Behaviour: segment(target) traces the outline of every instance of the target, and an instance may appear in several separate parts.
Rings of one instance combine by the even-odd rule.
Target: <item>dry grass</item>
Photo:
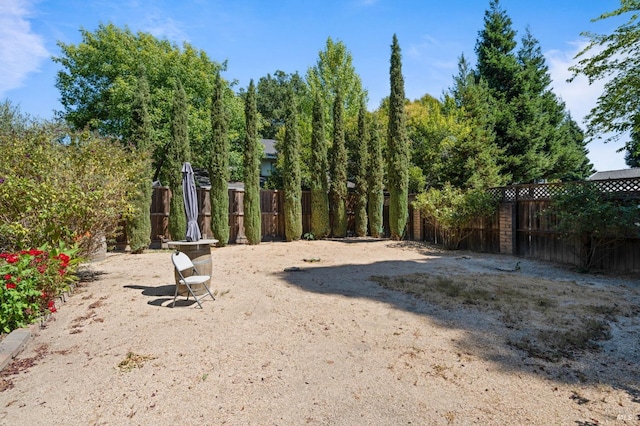
[[[555,281],[514,274],[486,274],[444,277],[425,274],[411,274],[397,277],[378,276],[370,278],[386,288],[406,292],[422,300],[449,309],[475,309],[498,317],[510,332],[504,336],[507,343],[526,352],[531,356],[553,362],[574,358],[584,351],[597,351],[599,342],[610,338],[610,322],[621,316],[630,317],[640,315],[640,307],[626,300],[614,289],[606,289],[576,284],[575,282]]]
[[[128,352],[126,356],[117,366],[118,369],[123,372],[128,372],[136,368],[142,368],[146,361],[152,360],[156,358],[155,356],[151,355],[143,355],[137,354],[133,352]]]

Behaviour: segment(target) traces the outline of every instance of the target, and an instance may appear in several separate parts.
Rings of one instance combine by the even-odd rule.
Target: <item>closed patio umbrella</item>
[[[195,241],[199,241],[201,238],[201,233],[197,222],[198,216],[198,209],[197,194],[192,166],[189,162],[184,162],[182,169],[182,184],[185,212],[187,220],[186,240],[190,242]]]

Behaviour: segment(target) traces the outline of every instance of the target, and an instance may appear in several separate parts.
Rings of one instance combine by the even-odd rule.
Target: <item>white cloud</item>
[[[51,56],[44,45],[43,38],[32,32],[28,17],[31,4],[29,0],[14,0],[12,1],[5,1],[0,9],[0,98],[4,97],[7,91],[21,87],[29,73],[38,71],[43,60]]]
[[[598,97],[603,93],[606,81],[600,80],[590,84],[585,76],[579,75],[570,83],[566,80],[573,76],[569,68],[578,62],[573,58],[588,45],[586,40],[579,40],[569,44],[569,48],[563,51],[557,50],[548,51],[545,55],[551,77],[553,92],[564,101],[574,120],[586,129],[584,118],[588,115],[592,108],[596,106]],[[627,167],[624,161],[624,153],[616,151],[623,146],[623,142],[611,142],[606,144],[599,140],[594,140],[587,147],[589,151],[589,158],[598,171],[623,169]]]
[[[596,105],[598,97],[603,93],[604,87],[604,81],[597,81],[590,85],[586,77],[582,75],[577,76],[570,84],[567,80],[573,76],[569,68],[578,63],[574,58],[576,54],[582,50],[588,43],[584,40],[569,43],[570,49],[563,51],[557,50],[553,50],[546,53],[546,59],[549,66],[549,70],[553,81],[552,85],[554,93],[561,97],[566,104],[573,117],[576,121],[584,126],[583,120],[593,107]]]

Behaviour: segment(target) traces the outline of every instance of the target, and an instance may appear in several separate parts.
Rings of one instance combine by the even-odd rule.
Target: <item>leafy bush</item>
[[[121,146],[121,142],[111,140],[89,132],[74,132],[63,126],[52,123],[24,123],[23,119],[15,115],[9,119],[0,117],[0,150],[4,158],[0,165],[0,251],[14,252],[48,243],[57,246],[61,241],[68,246],[78,243],[81,256],[86,256],[94,251],[105,239],[113,236],[119,229],[118,225],[122,219],[136,212],[129,201],[136,192],[135,186],[143,174],[143,159]],[[4,111],[0,108],[0,115],[7,112],[6,103]]]
[[[0,253],[0,332],[6,333],[35,321],[39,316],[48,312],[52,313],[56,311],[54,299],[63,291],[68,289],[69,284],[77,278],[75,274],[79,260],[76,256],[77,248],[67,249],[63,246],[52,249],[45,245],[39,249],[22,250],[18,252]]]
[[[447,184],[441,190],[432,188],[426,192],[418,194],[413,204],[430,223],[436,225],[445,231],[444,246],[449,249],[457,249],[461,241],[470,235],[470,231],[466,230],[474,219],[488,218],[493,216],[497,209],[497,204],[488,193],[481,190],[463,190]]]
[[[609,194],[602,192],[594,182],[579,182],[565,185],[562,191],[552,198],[549,208],[543,213],[554,222],[554,229],[562,234],[564,238],[571,239],[578,242],[581,267],[585,270],[591,269],[598,260],[598,254],[603,255],[617,244],[626,238],[640,237],[640,206],[637,200],[629,200],[612,198]]]

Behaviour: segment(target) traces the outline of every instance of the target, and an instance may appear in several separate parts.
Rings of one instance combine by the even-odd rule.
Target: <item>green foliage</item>
[[[426,178],[423,173],[422,169],[414,165],[411,165],[408,170],[409,179],[408,184],[409,190],[408,188],[409,193],[414,194],[424,191],[427,185]]]
[[[596,105],[587,116],[588,127],[587,136],[592,140],[602,134],[610,134],[606,141],[616,140],[626,132],[640,132],[640,98],[638,94],[640,74],[640,0],[620,0],[620,8],[608,13],[604,13],[592,21],[598,21],[625,15],[629,17],[628,21],[617,28],[610,34],[596,34],[587,32],[582,34],[590,39],[590,43],[575,56],[579,63],[571,68],[574,78],[581,74],[585,75],[591,83],[599,80],[612,78],[605,84],[604,91],[600,96]],[[635,152],[632,139],[625,144],[627,151]]]
[[[365,90],[363,90],[361,80],[353,65],[353,59],[350,52],[342,41],[335,42],[329,37],[326,42],[325,49],[319,52],[319,58],[315,66],[310,68],[307,72],[306,79],[310,93],[321,95],[325,123],[330,123],[333,116],[332,112],[335,99],[339,92],[343,103],[344,116],[343,120],[347,121],[358,116],[362,98],[366,101],[367,96]]]
[[[137,88],[132,106],[131,133],[131,142],[140,156],[144,158],[145,166],[135,190],[131,195],[131,201],[133,209],[126,223],[126,232],[130,248],[132,253],[139,253],[150,246],[151,238],[151,229],[150,210],[152,194],[152,172],[150,155],[153,144],[153,130],[148,111],[149,95],[149,89],[143,65],[139,71]]]
[[[329,172],[328,159],[328,147],[324,125],[324,118],[320,96],[317,92],[314,100],[313,109],[311,151],[312,156],[311,167],[311,234],[318,238],[323,238],[329,235],[330,231],[329,209],[328,190],[329,186],[327,177]]]
[[[54,299],[63,291],[68,290],[68,285],[76,279],[76,272],[79,260],[76,256],[78,252],[77,248],[67,248],[63,245],[52,248],[45,245],[38,249],[22,250],[18,252],[8,252],[0,254],[0,333],[8,333],[17,328],[23,327],[37,320],[40,315],[56,312]]]
[[[262,137],[268,139],[276,139],[279,130],[285,125],[287,92],[292,87],[297,99],[297,103],[299,106],[307,95],[307,88],[305,83],[301,77],[296,73],[292,74],[287,74],[281,70],[277,70],[272,77],[269,73],[258,81],[256,99],[257,109],[264,121],[264,126],[261,132]]]
[[[568,130],[572,123],[571,117],[567,114],[564,103],[551,92],[551,80],[544,56],[538,42],[527,29],[518,52],[511,20],[497,0],[491,0],[489,8],[485,13],[484,28],[480,33],[476,45],[476,52],[478,56],[475,81],[488,89],[490,110],[490,121],[497,145],[501,152],[499,160],[503,175],[509,182],[522,183],[545,179],[563,179],[580,174],[582,179],[588,175],[585,169],[589,167],[584,142],[576,133]]]
[[[245,189],[243,205],[244,207],[244,218],[245,234],[249,244],[258,244],[262,239],[260,202],[260,155],[263,151],[259,145],[257,122],[258,116],[256,104],[256,90],[252,79],[247,92],[245,112],[246,122],[246,130],[244,156],[244,185]]]
[[[214,238],[218,239],[218,246],[222,247],[227,245],[230,233],[229,226],[229,197],[228,193],[229,171],[229,142],[227,136],[227,124],[228,116],[224,101],[224,84],[218,72],[212,95],[210,119],[212,131],[208,149],[210,153],[209,173],[211,184],[210,196],[211,210],[211,228]]]
[[[562,192],[553,197],[549,207],[544,213],[555,223],[554,229],[562,234],[564,238],[579,242],[581,265],[585,270],[590,270],[598,260],[597,254],[606,253],[607,249],[614,247],[616,243],[625,238],[640,237],[640,212],[637,201],[615,199],[600,190],[596,182],[578,182],[565,185]]]
[[[174,95],[174,100],[172,109],[171,126],[172,137],[166,151],[166,166],[165,168],[166,178],[171,191],[170,208],[170,214],[168,220],[168,229],[172,240],[180,240],[186,237],[187,222],[184,204],[182,184],[182,165],[186,162],[191,162],[191,157],[188,132],[188,107],[186,95],[179,80],[178,79]]]
[[[640,129],[637,131],[631,131],[631,141],[627,148],[627,152],[625,155],[625,162],[629,167],[633,168],[640,167]]]
[[[369,147],[368,146],[369,160],[367,168],[368,192],[368,215],[370,234],[373,238],[378,238],[382,235],[384,196],[383,190],[384,170],[384,166],[380,136],[377,123],[375,119],[370,127],[370,135],[368,139]]]
[[[463,190],[447,184],[441,189],[430,188],[427,192],[418,194],[413,204],[415,209],[419,209],[423,217],[428,221],[446,232],[444,244],[447,249],[457,249],[461,241],[469,235],[467,229],[473,220],[492,217],[497,210],[497,204],[487,192],[477,189]]]
[[[409,144],[406,129],[406,121],[404,83],[401,66],[401,53],[397,38],[394,33],[391,49],[390,74],[391,92],[389,102],[389,116],[387,146],[388,190],[390,195],[389,206],[389,221],[391,238],[397,240],[403,239],[408,218],[408,178],[409,156]]]
[[[285,237],[287,241],[300,240],[303,231],[302,222],[302,197],[300,163],[300,137],[298,127],[298,121],[297,108],[293,91],[294,90],[290,89],[287,104],[284,140],[279,144],[278,151],[282,154],[284,165],[283,170],[284,192]]]
[[[188,113],[190,140],[194,156],[191,163],[195,166],[206,167],[209,161],[210,101],[208,94],[212,93],[216,72],[226,69],[226,64],[213,62],[205,52],[187,43],[177,45],[144,32],[133,33],[128,27],[120,28],[112,24],[101,24],[93,31],[80,29],[81,41],[76,44],[58,43],[62,54],[52,59],[61,66],[56,81],[63,110],[58,114],[76,129],[97,129],[101,134],[113,136],[125,142],[129,140],[132,116],[131,111],[137,85],[138,69],[143,64],[150,89],[149,113],[155,134],[153,152],[153,159],[156,170],[155,179],[164,174],[164,165],[165,148],[171,138],[171,106],[176,81],[181,80],[190,106]],[[234,133],[243,133],[244,121],[241,108],[230,108],[232,114],[229,118],[229,138],[234,138]],[[231,106],[233,102],[233,92],[227,87],[224,100]]]
[[[331,224],[332,236],[340,238],[346,236],[347,228],[346,200],[347,196],[347,153],[345,145],[345,138],[343,116],[343,102],[339,91],[335,96],[334,106],[333,123],[334,127],[333,136],[333,145],[331,153],[329,199],[332,222]]]
[[[366,121],[366,107],[363,100],[358,116],[358,132],[356,145],[353,152],[353,159],[355,171],[354,181],[355,187],[355,232],[357,236],[362,237],[367,236],[367,177],[368,155],[368,138],[369,136]]]
[[[37,123],[24,126],[20,124],[14,127],[10,124],[0,129],[0,150],[4,158],[0,165],[0,250],[16,251],[48,243],[56,245],[61,242],[71,245],[78,242],[82,256],[87,256],[100,246],[105,238],[113,237],[119,230],[118,223],[131,212],[130,194],[135,193],[135,185],[143,174],[144,164],[139,156],[122,147],[120,142],[100,137],[90,132],[75,133],[62,126],[46,123]]]

